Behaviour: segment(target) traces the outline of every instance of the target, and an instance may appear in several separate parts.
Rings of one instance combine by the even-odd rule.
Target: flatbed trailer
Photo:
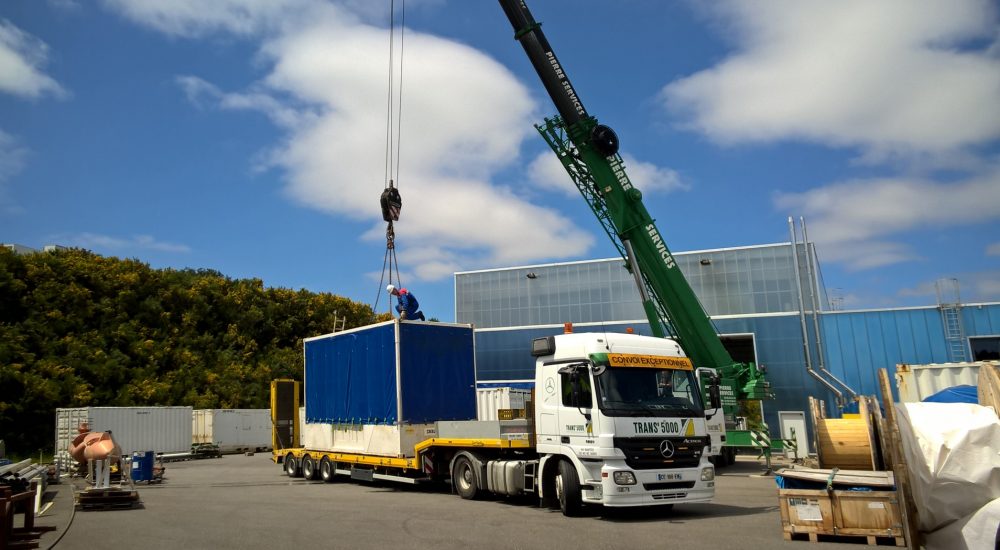
[[[301,443],[287,448],[276,447],[272,455],[290,477],[334,481],[338,476],[361,481],[389,481],[411,484],[446,483],[461,497],[470,500],[489,493],[503,496],[535,494],[543,506],[558,506],[567,515],[578,515],[587,504],[613,507],[670,506],[676,503],[707,502],[714,497],[714,468],[708,459],[709,438],[698,386],[689,361],[675,341],[631,334],[565,334],[535,339],[530,354],[536,358],[535,390],[522,409],[500,409],[495,420],[429,420],[419,415],[426,393],[415,395],[404,385],[377,392],[389,406],[400,402],[405,413],[394,417],[416,419],[377,424],[324,421],[318,414],[345,405],[332,394],[346,391],[338,376],[360,362],[354,359],[378,349],[373,335],[392,333],[393,324],[383,324],[306,340],[306,378],[316,377],[305,396],[316,395],[311,422],[303,419]],[[297,382],[282,390],[276,381],[271,390],[276,440],[298,441]],[[399,343],[399,355],[374,354],[393,361],[366,364],[365,373],[391,372],[393,363],[401,374],[396,380],[407,380],[415,369],[406,355],[407,337],[404,329],[393,343]],[[457,402],[474,389],[452,383],[467,368],[456,365],[445,374],[444,367],[421,370],[428,379],[453,386],[449,398]],[[424,359],[431,365],[435,356],[452,357],[451,346],[465,347],[460,339],[447,346],[436,345]]]
[[[451,476],[453,458],[463,453],[473,453],[478,456],[497,458],[515,457],[525,453],[536,456],[526,440],[432,438],[421,442],[414,449],[415,457],[393,457],[314,450],[299,448],[274,451],[273,460],[284,465],[285,472],[290,477],[301,477],[332,482],[338,475],[364,481],[379,480],[400,482],[413,484],[446,482]]]

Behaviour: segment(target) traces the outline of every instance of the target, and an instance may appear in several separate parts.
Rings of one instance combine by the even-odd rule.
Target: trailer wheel
[[[559,471],[555,481],[557,497],[562,511],[565,516],[569,517],[580,516],[583,507],[581,490],[575,467],[569,461],[563,460],[559,464]]]
[[[303,477],[308,480],[312,480],[316,479],[318,474],[315,461],[310,455],[304,455],[302,459],[302,464],[301,468]]]
[[[476,476],[474,467],[471,461],[466,456],[461,456],[456,459],[452,474],[453,484],[457,492],[461,498],[470,500],[476,498],[479,492],[476,480]]]
[[[335,465],[326,455],[319,461],[319,474],[322,481],[329,483],[334,481],[335,477]]]
[[[285,471],[288,477],[292,478],[299,477],[301,473],[299,466],[293,454],[289,454],[284,457],[283,463],[284,462]]]

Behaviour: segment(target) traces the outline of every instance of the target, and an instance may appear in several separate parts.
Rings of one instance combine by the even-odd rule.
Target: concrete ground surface
[[[540,509],[532,500],[463,500],[442,488],[359,483],[345,480],[330,484],[286,478],[280,465],[273,464],[266,452],[251,456],[233,455],[218,459],[168,463],[164,482],[152,485],[136,484],[143,504],[133,510],[73,511],[72,483],[49,486],[55,503],[35,523],[58,528],[39,539],[40,547],[64,550],[106,548],[140,548],[144,550],[336,548],[477,549],[619,549],[672,548],[753,549],[784,548],[812,550],[817,543],[783,540],[774,478],[759,476],[764,467],[751,457],[741,457],[735,465],[719,471],[716,500],[708,504],[679,504],[671,511],[660,509],[594,509],[584,518],[566,518],[557,510]],[[820,542],[818,550],[833,550],[859,546],[834,542]]]

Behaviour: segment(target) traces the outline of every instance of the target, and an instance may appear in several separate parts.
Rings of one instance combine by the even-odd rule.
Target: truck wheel
[[[556,480],[556,492],[560,507],[564,515],[568,517],[580,516],[583,507],[581,490],[575,467],[568,461],[564,460],[559,462],[559,470]]]
[[[288,477],[293,478],[298,477],[302,474],[299,469],[299,466],[293,454],[289,454],[284,457],[284,465],[285,471]]]
[[[317,478],[317,473],[316,464],[313,458],[308,455],[304,455],[301,461],[302,463],[301,468],[303,477],[308,480],[313,480]]]
[[[319,474],[322,481],[329,483],[334,481],[335,475],[335,464],[325,455],[320,461],[319,466]]]
[[[461,498],[470,500],[475,499],[479,491],[476,480],[476,476],[474,466],[468,457],[461,456],[456,459],[452,474],[453,484],[457,492]]]

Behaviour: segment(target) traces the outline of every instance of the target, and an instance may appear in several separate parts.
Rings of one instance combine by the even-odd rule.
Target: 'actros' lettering
[[[676,266],[674,259],[665,244],[654,224],[647,224],[646,230],[652,240],[655,247],[662,259],[665,265],[669,270]]]
[[[582,105],[570,83],[562,69],[553,52],[545,52],[549,62],[557,77],[562,83],[563,88],[577,112],[582,117],[587,115]]]

